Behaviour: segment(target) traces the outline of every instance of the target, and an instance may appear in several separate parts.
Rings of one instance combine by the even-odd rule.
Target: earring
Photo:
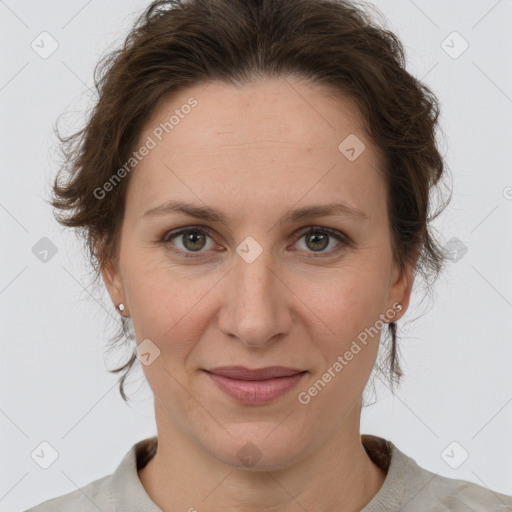
[[[396,312],[398,312],[402,311],[403,307],[402,305],[403,304],[397,303],[393,305],[393,309],[395,313],[393,313],[393,317],[395,316]],[[389,321],[391,322],[386,322],[391,324],[394,323],[394,320]]]
[[[121,313],[122,314],[123,310],[124,312],[125,307],[123,303],[120,303],[117,307]]]

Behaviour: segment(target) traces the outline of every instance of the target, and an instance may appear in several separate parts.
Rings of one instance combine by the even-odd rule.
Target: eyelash
[[[172,231],[166,232],[159,241],[161,243],[168,246],[173,252],[184,258],[193,258],[202,257],[202,251],[192,252],[174,248],[171,240],[183,234],[191,232],[197,232],[206,234],[212,238],[212,230],[206,227],[200,226],[187,226],[187,227]],[[353,245],[349,237],[338,231],[329,228],[318,226],[311,226],[305,231],[300,232],[295,243],[305,235],[312,233],[319,233],[326,234],[333,237],[340,242],[335,248],[328,251],[322,251],[307,257],[319,257],[330,256],[344,248]]]

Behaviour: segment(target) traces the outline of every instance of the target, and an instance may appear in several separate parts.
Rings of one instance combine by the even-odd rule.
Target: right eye
[[[212,239],[209,234],[210,232],[208,228],[191,226],[189,227],[183,228],[165,233],[160,242],[164,243],[174,252],[183,257],[200,257],[202,253],[207,251],[202,251],[206,244],[208,238]],[[171,242],[176,239],[178,242]],[[176,244],[181,243],[182,247]],[[214,247],[211,245],[210,249]]]

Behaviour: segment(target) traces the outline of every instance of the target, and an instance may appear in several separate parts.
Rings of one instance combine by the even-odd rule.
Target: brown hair
[[[214,80],[241,85],[259,77],[295,76],[330,88],[353,99],[363,115],[369,137],[384,156],[383,170],[387,184],[390,227],[394,259],[403,271],[407,263],[416,263],[415,276],[420,274],[429,288],[443,268],[445,255],[433,236],[431,222],[445,207],[432,214],[432,190],[446,170],[436,143],[439,109],[437,99],[430,89],[406,71],[404,50],[397,37],[374,21],[361,5],[344,0],[156,0],[140,16],[121,47],[100,59],[94,73],[95,84],[99,97],[84,128],[68,137],[61,137],[57,131],[65,161],[53,185],[52,207],[62,211],[55,216],[62,225],[76,228],[86,242],[96,283],[104,264],[117,258],[129,175],[112,188],[107,197],[98,199],[94,191],[103,186],[129,159],[145,123],[163,98],[180,89]],[[391,346],[387,355],[391,385],[403,375],[398,362],[396,324],[390,322]],[[110,372],[122,372],[119,382],[121,396],[127,400],[122,386],[137,356],[134,348],[129,361]],[[112,346],[123,338],[134,338],[127,318],[121,317],[120,330],[111,341]]]

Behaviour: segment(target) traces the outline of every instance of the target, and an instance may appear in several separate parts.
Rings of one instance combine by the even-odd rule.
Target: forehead
[[[340,135],[356,132],[363,136],[363,118],[354,101],[347,96],[335,95],[332,88],[290,78],[261,79],[241,86],[236,86],[216,81],[183,89],[161,100],[144,128],[142,135],[153,134],[156,139],[164,138],[177,150],[217,150],[220,146],[273,141],[291,145],[335,147]],[[192,131],[198,135],[194,138]]]
[[[219,199],[217,192],[245,197],[263,195],[276,194],[276,201],[285,191],[292,202],[311,189],[310,195],[330,193],[334,201],[341,192],[349,203],[358,193],[364,195],[358,201],[372,201],[372,188],[384,186],[377,171],[380,164],[377,152],[365,134],[362,117],[355,103],[349,98],[335,97],[325,88],[287,78],[261,80],[239,87],[218,82],[212,82],[184,89],[161,101],[144,127],[139,138],[139,146],[151,139],[154,146],[135,168],[129,189],[132,201],[138,208],[152,206],[177,192],[191,198]],[[344,152],[346,139],[358,152],[365,148],[356,159],[349,159]]]

